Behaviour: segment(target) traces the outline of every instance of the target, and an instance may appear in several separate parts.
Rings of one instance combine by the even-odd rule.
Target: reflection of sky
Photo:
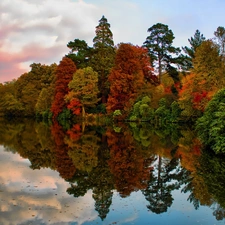
[[[7,153],[3,151],[3,147],[0,146],[0,225],[25,224],[30,224],[30,220],[34,224],[71,224],[71,222],[76,221],[76,224],[82,224],[86,221],[96,219],[97,214],[94,210],[94,202],[92,199],[92,193],[90,190],[83,198],[75,198],[67,194],[66,191],[69,186],[69,184],[59,177],[58,173],[49,169],[34,170],[34,171],[29,168],[29,161],[21,158],[18,154]]]
[[[208,225],[215,225],[224,224],[224,221],[216,221],[211,208],[200,206],[199,210],[194,209],[193,204],[187,201],[189,193],[180,195],[180,190],[173,192],[174,202],[167,212],[158,215],[151,212],[146,208],[147,202],[140,191],[132,193],[130,197],[125,198],[121,198],[117,192],[114,192],[109,214],[103,222],[98,218],[98,214],[94,209],[94,201],[92,198],[92,192],[90,191],[83,197],[75,198],[67,194],[66,190],[70,185],[58,176],[58,172],[49,169],[33,170],[29,168],[30,164],[28,160],[22,159],[18,154],[6,153],[0,145],[0,224],[3,225],[25,225],[29,224],[38,225],[55,224],[59,225],[103,224],[107,225],[111,224],[126,224],[143,225],[147,224],[154,225],[169,225],[193,225],[197,224]]]

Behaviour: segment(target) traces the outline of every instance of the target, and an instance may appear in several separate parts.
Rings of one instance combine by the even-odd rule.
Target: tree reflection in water
[[[74,125],[70,130],[65,130],[56,122],[50,127],[43,123],[39,123],[32,121],[26,120],[20,122],[10,121],[12,122],[1,121],[0,132],[0,144],[4,146],[7,151],[18,152],[22,157],[30,160],[32,169],[49,168],[53,170],[57,170],[61,176],[70,184],[67,193],[77,198],[83,196],[90,190],[92,190],[92,196],[95,202],[95,209],[102,221],[106,218],[113,200],[113,193],[116,191],[124,198],[128,196],[133,192],[140,191],[145,197],[148,202],[147,208],[154,213],[158,214],[166,212],[173,203],[173,191],[178,189],[189,194],[188,200],[193,203],[196,209],[201,205],[205,205],[213,208],[215,217],[219,220],[225,219],[225,201],[224,182],[225,172],[224,157],[213,154],[208,148],[201,151],[201,146],[194,133],[191,129],[185,128],[181,130],[168,126],[169,131],[165,129],[155,128],[149,125],[144,124],[128,126],[120,124],[119,129],[115,127],[108,127],[102,128],[86,125],[84,132],[79,124]]]

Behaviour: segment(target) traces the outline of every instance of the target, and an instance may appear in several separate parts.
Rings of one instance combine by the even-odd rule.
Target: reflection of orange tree
[[[72,178],[75,173],[76,169],[71,159],[68,154],[68,144],[67,146],[64,142],[65,134],[62,127],[55,121],[51,128],[51,130],[55,143],[55,162],[56,168],[57,170],[64,179],[68,179]]]
[[[122,133],[117,133],[109,129],[106,134],[108,138],[108,143],[110,151],[110,159],[108,162],[111,172],[114,177],[116,187],[121,196],[128,196],[134,191],[140,190],[146,188],[147,182],[149,178],[149,173],[151,169],[147,164],[148,160],[143,158],[139,151],[135,148],[134,140],[130,131],[128,129]]]
[[[97,166],[98,162],[99,139],[95,133],[95,131],[88,132],[84,133],[81,135],[80,131],[80,127],[78,125],[74,125],[72,129],[67,132],[70,135],[65,137],[65,142],[69,147],[68,155],[69,155],[77,169],[78,169],[85,172],[85,171],[89,173],[93,168]],[[87,127],[86,130],[87,132]]]

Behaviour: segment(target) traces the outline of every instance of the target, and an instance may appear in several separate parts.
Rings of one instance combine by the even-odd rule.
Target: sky
[[[85,41],[92,47],[92,41],[95,35],[95,29],[103,15],[107,18],[111,30],[113,34],[113,38],[115,45],[122,42],[141,46],[148,35],[147,29],[157,23],[162,23],[168,25],[173,32],[175,37],[173,44],[176,47],[189,46],[188,39],[193,36],[197,28],[208,39],[214,37],[214,32],[219,25],[225,27],[225,0],[0,0],[0,84],[15,79],[24,73],[30,71],[29,65],[33,63],[39,63],[49,65],[53,63],[59,63],[63,56],[68,53],[67,43],[77,38]]]

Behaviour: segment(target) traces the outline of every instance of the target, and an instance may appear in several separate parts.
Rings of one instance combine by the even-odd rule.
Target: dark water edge
[[[86,126],[84,132],[79,124],[74,125],[71,129],[65,130],[58,124],[54,124],[50,127],[43,123],[38,123],[34,121],[27,120],[18,122],[12,121],[1,121],[0,132],[0,164],[1,168],[0,183],[0,199],[1,203],[0,224],[136,224],[225,224],[224,197],[224,184],[225,172],[224,159],[215,155],[210,151],[202,151],[194,133],[188,128],[168,130],[154,130],[145,124],[138,126],[130,125],[107,127]]]

